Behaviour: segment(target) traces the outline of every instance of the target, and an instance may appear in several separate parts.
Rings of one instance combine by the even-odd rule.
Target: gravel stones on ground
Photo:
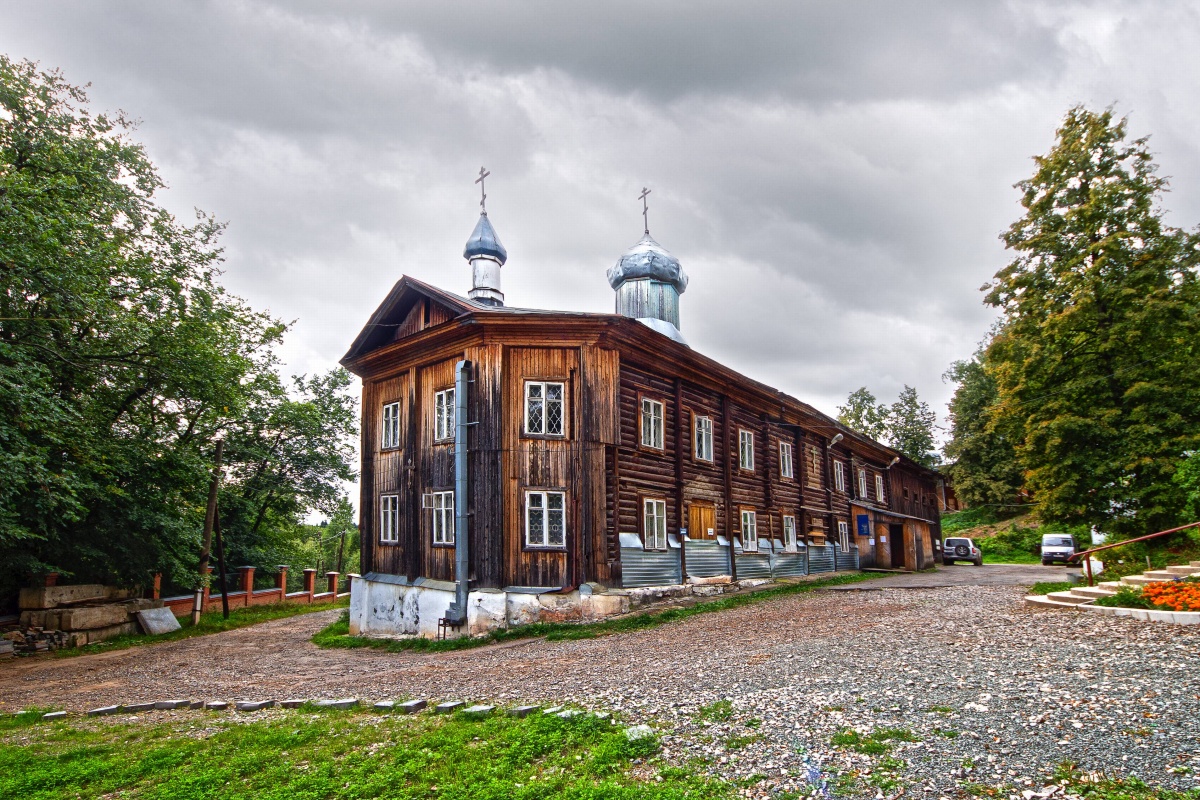
[[[1073,761],[1082,770],[1137,777],[1150,784],[1183,789],[1200,786],[1200,630],[1098,615],[1036,611],[1022,607],[1022,586],[961,586],[878,590],[866,582],[862,591],[800,593],[618,636],[565,641],[530,640],[446,653],[320,650],[307,640],[340,612],[321,612],[212,636],[66,660],[9,662],[0,677],[0,706],[9,711],[35,705],[49,693],[67,708],[86,709],[122,695],[272,696],[468,698],[506,708],[520,705],[612,711],[625,725],[648,725],[661,736],[663,763],[695,767],[741,783],[744,796],[819,792],[822,783],[861,797],[956,797],[964,791],[999,786],[1002,798],[1048,791],[1059,763]],[[879,746],[870,753],[842,743],[848,730]],[[177,664],[198,662],[218,666],[203,672],[179,670]],[[725,700],[729,713],[712,716],[703,710]],[[887,730],[907,732],[902,738],[879,739]]]

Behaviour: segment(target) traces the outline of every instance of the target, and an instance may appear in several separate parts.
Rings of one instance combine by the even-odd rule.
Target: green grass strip
[[[589,623],[535,623],[492,631],[482,636],[440,640],[420,638],[398,639],[381,639],[349,635],[348,614],[316,634],[311,641],[325,648],[369,648],[395,652],[416,650],[434,652],[459,650],[523,639],[543,637],[550,640],[584,639],[651,628],[703,614],[724,611],[785,596],[810,592],[825,587],[857,583],[885,576],[877,573],[858,573],[812,581],[783,584],[755,592],[734,595],[687,606],[627,615],[619,618]]]
[[[73,797],[136,797],[142,800],[348,800],[355,798],[490,800],[560,798],[605,800],[714,800],[737,797],[736,787],[704,775],[699,767],[660,760],[657,736],[629,740],[620,726],[587,714],[567,719],[537,713],[521,720],[498,713],[489,717],[377,714],[365,711],[314,713],[299,711],[270,711],[256,719],[206,713],[161,722],[148,717],[132,721],[101,721],[79,718],[9,729],[0,724],[0,797],[45,800]]]
[[[173,641],[212,634],[245,627],[269,621],[339,608],[347,608],[350,602],[347,598],[336,602],[312,605],[287,603],[262,605],[230,609],[230,618],[224,619],[221,610],[202,613],[199,624],[192,626],[188,618],[181,618],[182,629],[160,635],[130,634],[76,648],[70,648],[53,651],[56,657],[73,657],[92,653],[107,652],[145,645]]]

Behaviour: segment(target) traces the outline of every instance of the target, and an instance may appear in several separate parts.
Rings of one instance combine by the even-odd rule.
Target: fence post
[[[211,589],[210,587],[211,581],[205,581],[202,594],[201,603],[201,610],[205,609],[209,601]],[[213,571],[213,567],[206,567],[206,575],[212,576]]]
[[[307,602],[311,604],[315,591],[315,580],[316,570],[311,568],[303,569],[304,575],[304,590],[307,594]]]
[[[289,565],[277,565],[278,572],[276,582],[277,587],[280,593],[279,602],[285,602],[287,593],[287,577]]]
[[[151,599],[156,600],[161,600],[161,587],[162,577],[161,573],[156,573],[153,578],[151,593]]]
[[[354,582],[361,578],[360,574],[354,573],[347,573],[346,577],[347,579],[347,592],[352,594]]]
[[[335,571],[331,571],[326,573],[328,584],[328,591],[334,594],[336,600],[336,597],[338,586],[339,573]]]
[[[253,592],[253,583],[255,567],[251,566],[244,566],[238,568],[240,575],[241,590],[245,593],[245,597],[244,606],[250,606]]]

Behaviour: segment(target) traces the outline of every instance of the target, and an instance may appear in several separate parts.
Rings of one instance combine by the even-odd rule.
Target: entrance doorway
[[[905,567],[904,524],[889,524],[890,567],[894,569],[904,569]]]
[[[689,508],[689,515],[688,534],[691,539],[698,540],[714,540],[716,536],[716,515],[714,506],[693,504]]]

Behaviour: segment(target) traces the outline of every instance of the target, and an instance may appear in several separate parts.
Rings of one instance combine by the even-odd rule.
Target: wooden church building
[[[678,260],[646,233],[606,274],[616,294],[616,314],[574,313],[509,307],[499,286],[506,253],[484,209],[464,251],[474,281],[466,298],[405,276],[389,291],[341,362],[362,379],[361,572],[352,589],[351,630],[366,635],[459,635],[539,620],[590,619],[628,611],[631,594],[649,587],[704,585],[877,566],[916,569],[932,566],[940,555],[938,475],[780,391],[756,382],[690,348],[680,331],[680,298],[689,282]]]

